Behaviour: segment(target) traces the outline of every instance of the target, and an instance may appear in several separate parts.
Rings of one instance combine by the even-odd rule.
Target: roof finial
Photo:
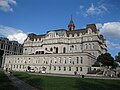
[[[68,25],[68,30],[71,31],[75,29],[75,27],[74,23],[72,19],[72,15],[71,14],[71,19],[69,24]]]

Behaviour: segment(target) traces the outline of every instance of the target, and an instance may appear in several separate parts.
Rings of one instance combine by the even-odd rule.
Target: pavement
[[[5,73],[12,82],[12,83],[17,89],[15,90],[39,90],[34,87],[30,85],[19,79],[14,76],[9,74],[10,73],[5,72]]]

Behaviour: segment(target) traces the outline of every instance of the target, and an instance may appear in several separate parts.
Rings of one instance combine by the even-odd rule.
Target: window
[[[56,66],[54,66],[54,70],[56,70]]]
[[[77,57],[77,65],[79,62],[79,57]]]
[[[15,69],[15,64],[14,67]]]
[[[45,61],[44,62],[45,64]]]
[[[83,57],[81,57],[81,65],[83,62]]]
[[[54,63],[57,63],[56,56],[54,59]]]
[[[61,64],[61,57],[59,57],[59,61]]]
[[[24,66],[23,64],[23,68],[24,70]]]
[[[66,57],[64,57],[64,62],[66,65]]]
[[[69,67],[69,71],[71,71],[71,67]]]
[[[63,53],[66,53],[66,48],[64,46],[63,51]]]
[[[18,68],[18,64],[17,67],[15,68]]]
[[[89,44],[89,49],[91,49],[91,44]]]
[[[21,66],[20,64],[20,68],[21,70]]]
[[[51,49],[50,47],[50,51],[53,51],[52,47]]]
[[[58,53],[58,47],[56,47],[56,53]]]
[[[51,65],[50,63],[49,70],[51,70]]]
[[[78,67],[76,67],[76,71],[78,71]]]
[[[44,49],[47,50],[47,48]]]
[[[93,47],[94,50],[94,42],[92,47]]]
[[[61,68],[59,65],[59,70],[60,72]]]
[[[71,61],[71,57],[69,57],[69,63],[73,62]]]
[[[80,67],[80,71],[82,71],[82,67]]]
[[[64,67],[64,71],[66,71],[66,67]]]
[[[86,43],[85,45],[85,49],[89,48],[88,47]]]
[[[66,65],[66,61],[65,59],[65,63]]]
[[[41,54],[44,54],[44,51],[41,51]]]
[[[37,54],[39,54],[37,50],[36,53]]]
[[[73,64],[74,66],[74,61],[72,62]]]
[[[51,62],[52,64],[52,59]]]

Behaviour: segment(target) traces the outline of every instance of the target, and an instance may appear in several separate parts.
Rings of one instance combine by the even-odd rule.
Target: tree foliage
[[[114,58],[110,55],[112,54],[106,53],[104,54],[102,54],[98,56],[97,61],[102,63],[103,66],[113,66],[114,64]]]
[[[117,53],[119,54],[115,56],[115,60],[118,62],[120,62],[120,52]]]

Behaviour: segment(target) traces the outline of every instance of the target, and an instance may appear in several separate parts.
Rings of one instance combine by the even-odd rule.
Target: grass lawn
[[[4,73],[4,72],[0,70],[0,90],[16,90],[16,89],[11,83],[11,82],[8,78]]]
[[[47,76],[31,75],[28,74],[24,72],[20,73],[22,72],[15,72],[14,75],[19,78],[32,85],[35,87],[40,89],[41,90],[120,90],[120,80],[111,80],[95,79],[79,78],[65,77],[61,77]]]

